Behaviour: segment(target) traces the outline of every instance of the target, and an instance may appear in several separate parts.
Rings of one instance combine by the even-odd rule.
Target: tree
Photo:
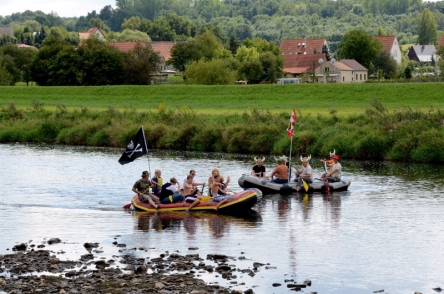
[[[394,77],[396,75],[397,67],[397,63],[390,53],[384,50],[380,50],[376,56],[373,63],[375,72],[376,71],[381,71],[382,75],[385,79],[389,79]]]
[[[124,55],[123,70],[124,81],[123,82],[124,84],[141,85],[149,85],[152,79],[152,75],[156,70],[161,58],[158,53],[154,52],[149,44],[138,43],[134,49]]]
[[[150,29],[147,33],[153,41],[173,41],[175,38],[175,33],[170,26],[167,19],[164,17],[159,17],[152,22]]]
[[[408,66],[407,66],[404,71],[404,77],[409,80],[410,79],[412,78],[412,71],[410,67]]]
[[[205,60],[196,61],[192,62],[187,68],[184,74],[186,78],[187,83],[190,84],[219,85],[224,85],[233,84],[235,81],[237,76],[237,72],[231,69],[224,61],[225,60],[217,59],[216,60],[204,61]]]
[[[34,58],[38,51],[34,48],[27,48],[21,49],[16,46],[11,44],[8,44],[0,48],[0,54],[11,57],[14,63],[17,70],[18,70],[17,74],[13,74],[16,78],[16,82],[19,81],[24,81],[28,84],[30,80],[30,66]]]
[[[121,26],[122,31],[123,30],[127,29],[134,30],[138,30],[140,26],[141,22],[141,18],[138,16],[134,16],[128,19],[125,19]]]
[[[139,31],[137,30],[125,29],[120,33],[109,34],[109,39],[110,41],[123,42],[141,42],[145,43],[147,42],[151,42],[151,38],[144,32]]]
[[[247,48],[246,46],[242,46],[237,50],[236,59],[239,60],[241,62],[251,61],[255,60],[259,60],[260,55],[256,48],[256,47]]]
[[[347,32],[340,43],[337,53],[338,58],[354,59],[355,60],[368,69],[371,70],[373,62],[376,56],[383,46],[379,40],[375,39],[370,35],[364,31],[360,30],[353,30]]]
[[[237,51],[240,46],[240,40],[236,37],[237,36],[233,33],[230,38],[229,43],[229,49],[232,53],[233,56],[235,56]]]
[[[437,24],[434,16],[429,9],[425,8],[422,13],[419,24],[418,37],[418,43],[421,45],[435,44],[437,40]]]

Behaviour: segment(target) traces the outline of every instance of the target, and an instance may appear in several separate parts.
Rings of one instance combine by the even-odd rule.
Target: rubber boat
[[[245,189],[251,188],[255,188],[259,189],[264,193],[275,193],[288,194],[296,192],[297,183],[293,180],[288,183],[280,184],[271,182],[265,178],[258,177],[253,175],[244,174],[237,180],[240,186]],[[327,189],[325,182],[321,180],[315,179],[313,183],[308,183],[308,191],[305,191],[303,186],[299,192],[304,193],[313,193],[318,192],[325,193]],[[350,186],[351,182],[346,176],[342,176],[341,181],[328,183],[329,192],[344,191],[348,190],[349,185]]]
[[[251,209],[262,197],[262,192],[258,189],[252,188],[240,192],[234,195],[228,197],[228,201],[220,206],[217,211],[219,213],[236,213],[245,210]],[[131,201],[134,208],[139,211],[155,212],[178,211],[185,211],[190,204],[185,202],[168,204],[159,204],[157,209],[153,207],[148,203],[142,202],[136,194]],[[213,209],[217,206],[218,202],[211,201],[212,197],[208,196],[205,196],[200,203],[191,209],[191,211],[200,211],[217,212]]]

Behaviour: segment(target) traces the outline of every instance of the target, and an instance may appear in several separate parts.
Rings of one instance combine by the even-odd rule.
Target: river
[[[37,245],[51,238],[60,238],[63,243],[48,248],[65,258],[77,259],[86,252],[83,247],[84,242],[98,242],[106,257],[117,253],[119,249],[111,243],[117,240],[131,248],[147,248],[133,253],[145,257],[156,257],[165,251],[186,254],[199,253],[204,260],[207,254],[225,254],[234,258],[232,263],[241,269],[252,268],[253,261],[263,263],[254,277],[239,272],[237,284],[233,284],[213,274],[202,273],[198,276],[208,282],[215,282],[241,290],[252,288],[255,293],[287,293],[285,279],[301,282],[308,278],[313,284],[303,292],[334,293],[372,293],[383,289],[387,293],[433,293],[432,287],[444,287],[443,261],[444,257],[444,202],[442,196],[444,181],[444,167],[437,165],[373,162],[342,161],[343,171],[352,181],[349,191],[323,195],[266,195],[249,216],[235,217],[204,213],[173,213],[151,214],[124,211],[121,207],[130,202],[132,185],[140,176],[142,171],[160,169],[165,180],[174,176],[181,181],[191,169],[196,169],[196,181],[206,181],[213,167],[218,167],[223,175],[232,177],[231,188],[240,190],[236,180],[241,174],[249,171],[254,163],[252,158],[240,155],[156,151],[150,152],[150,157],[139,158],[135,162],[122,166],[117,162],[123,150],[118,149],[14,144],[1,144],[0,149],[0,194],[0,254],[10,253],[14,244],[31,241]],[[322,167],[317,159],[311,159],[315,174],[320,176]],[[264,163],[269,170],[273,165],[272,158],[267,158]],[[272,283],[282,283],[281,287],[273,287]]]

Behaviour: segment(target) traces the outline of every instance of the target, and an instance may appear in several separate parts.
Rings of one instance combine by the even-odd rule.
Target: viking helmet
[[[262,159],[258,159],[257,157],[254,157],[254,161],[256,162],[259,161],[264,162],[265,158],[266,157],[262,157]]]
[[[333,157],[335,154],[335,148],[333,152],[330,152],[330,157]]]
[[[301,162],[309,162],[310,158],[311,160],[311,155],[310,155],[307,157],[302,157],[302,154],[300,157]]]

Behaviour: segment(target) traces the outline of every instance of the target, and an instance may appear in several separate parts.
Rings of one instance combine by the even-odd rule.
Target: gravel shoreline
[[[276,269],[271,266],[257,262],[252,262],[251,268],[241,269],[230,263],[237,258],[219,254],[209,254],[203,259],[198,253],[183,255],[175,252],[171,253],[166,252],[158,257],[150,258],[139,258],[135,256],[134,251],[146,252],[146,248],[138,248],[126,249],[126,244],[121,244],[116,241],[112,244],[119,248],[119,254],[109,259],[101,258],[93,254],[102,253],[98,243],[85,243],[86,254],[80,256],[80,260],[62,260],[58,258],[54,251],[45,249],[53,244],[63,244],[59,238],[53,238],[36,245],[31,242],[18,244],[12,249],[14,253],[0,256],[0,290],[9,293],[151,293],[189,293],[193,294],[216,293],[255,293],[253,289],[241,290],[236,290],[235,287],[245,289],[245,284],[238,280],[240,275],[248,275],[252,277],[262,269]],[[207,283],[197,277],[205,273],[230,281],[231,287],[223,287],[214,282]],[[307,280],[301,284],[297,284],[292,280],[285,280],[288,290],[299,291],[311,285],[311,281]],[[273,283],[273,287],[283,286],[279,283]],[[189,250],[198,250],[198,248],[189,248]],[[237,259],[246,259],[243,255]]]

